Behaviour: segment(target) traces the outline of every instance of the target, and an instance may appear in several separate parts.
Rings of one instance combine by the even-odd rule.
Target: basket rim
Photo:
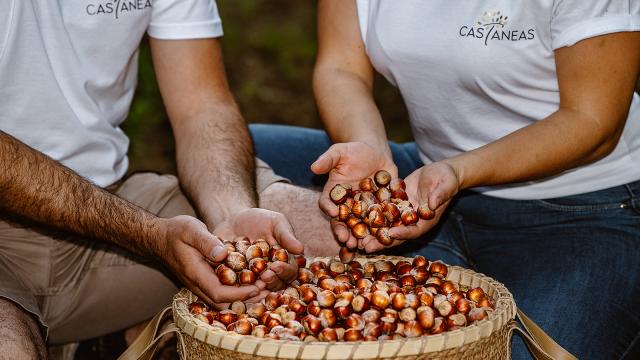
[[[460,329],[435,335],[429,335],[413,338],[404,338],[396,340],[345,342],[324,342],[318,341],[308,342],[259,338],[251,335],[243,335],[212,327],[191,315],[188,310],[188,305],[197,297],[185,287],[174,296],[172,307],[175,322],[182,332],[210,345],[247,354],[265,356],[256,352],[266,347],[271,352],[267,355],[280,358],[306,358],[300,356],[305,348],[316,348],[320,351],[323,346],[326,356],[329,347],[340,348],[343,359],[348,351],[353,356],[359,348],[372,350],[377,347],[380,354],[385,348],[389,350],[386,357],[409,356],[445,350],[462,346],[489,337],[516,317],[516,306],[512,295],[503,284],[484,274],[457,266],[447,265],[449,270],[447,279],[457,283],[469,283],[469,287],[482,287],[495,302],[495,309],[487,318]],[[394,262],[413,259],[399,256],[373,256],[358,256],[355,260],[363,262],[379,260],[389,260]],[[338,257],[307,257],[308,263],[320,260],[327,262]],[[283,347],[287,347],[289,351],[281,351]]]

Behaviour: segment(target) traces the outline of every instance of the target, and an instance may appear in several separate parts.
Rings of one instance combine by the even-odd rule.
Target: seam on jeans
[[[535,203],[548,209],[553,210],[569,212],[574,212],[597,211],[604,211],[611,210],[620,209],[622,202],[614,203],[591,205],[567,205],[555,204],[551,202],[544,200],[534,200],[534,204]]]
[[[461,244],[457,244],[462,247],[462,249],[465,253],[464,257],[466,264],[473,268],[474,270],[478,270],[476,265],[475,262],[471,256],[470,248],[469,248],[464,227],[463,220],[462,216],[459,215],[452,211],[452,215],[455,219],[461,235],[460,240],[461,238]]]
[[[622,354],[620,357],[621,360],[624,360],[634,346],[634,345],[640,341],[640,332],[638,332],[634,339],[631,342],[627,348]]]

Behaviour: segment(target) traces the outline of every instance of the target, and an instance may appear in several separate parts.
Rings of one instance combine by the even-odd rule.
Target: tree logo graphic
[[[483,13],[478,25],[486,27],[493,26],[499,26],[502,28],[504,28],[508,22],[508,16],[502,15],[500,11],[487,11]]]

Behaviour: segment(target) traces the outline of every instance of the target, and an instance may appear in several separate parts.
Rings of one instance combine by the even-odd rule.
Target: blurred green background
[[[316,48],[315,1],[275,0],[218,0],[218,6],[222,17],[225,34],[222,40],[226,68],[231,87],[245,117],[248,122],[287,124],[318,128],[322,127],[313,100],[311,85],[311,77]],[[156,84],[147,42],[141,47],[139,84],[129,118],[124,124],[124,130],[131,136],[130,171],[148,170],[166,173],[175,173],[174,146],[171,131]],[[406,110],[397,90],[379,77],[376,81],[375,96],[384,118],[389,138],[396,141],[409,141],[411,137]]]
[[[223,21],[224,35],[222,42],[226,68],[231,88],[247,121],[253,123],[267,123],[297,125],[308,127],[323,128],[312,97],[311,78],[316,49],[315,1],[273,0],[218,0],[218,6]],[[149,170],[167,173],[175,173],[174,146],[170,128],[156,84],[148,45],[145,41],[141,49],[140,57],[139,84],[129,117],[122,127],[131,138],[130,158],[131,162],[130,171]],[[405,108],[397,90],[381,78],[376,80],[375,94],[386,122],[390,139],[398,141],[406,141],[412,139]]]

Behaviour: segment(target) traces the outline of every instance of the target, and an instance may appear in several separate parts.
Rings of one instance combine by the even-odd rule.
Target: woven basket
[[[241,359],[372,359],[380,358],[395,359],[510,359],[510,339],[515,328],[516,306],[511,293],[500,283],[487,276],[456,266],[450,266],[447,279],[459,284],[463,288],[481,287],[494,302],[497,308],[487,318],[472,325],[450,332],[416,338],[406,338],[399,340],[356,342],[296,342],[259,338],[252,336],[245,336],[211,327],[193,317],[188,310],[188,304],[197,299],[187,288],[179,292],[174,298],[172,309],[175,322],[184,339],[184,346],[180,351],[181,359],[218,359],[222,360]],[[403,257],[364,257],[356,259],[361,262],[383,259],[396,262],[405,258]],[[308,263],[319,260],[327,262],[332,258],[308,258]]]

